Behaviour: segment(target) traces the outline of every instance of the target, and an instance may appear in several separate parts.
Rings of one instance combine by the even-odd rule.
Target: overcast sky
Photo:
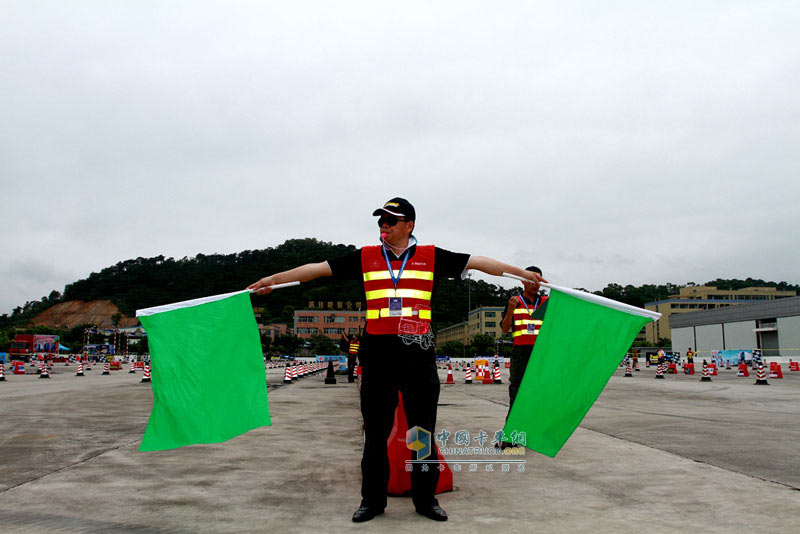
[[[358,245],[377,243],[378,231],[370,212],[392,196],[403,196],[416,205],[418,241],[522,265],[538,264],[552,283],[595,290],[611,283],[703,282],[718,277],[800,282],[798,203],[800,188],[800,3],[795,1],[581,2],[268,2],[139,1],[133,2],[54,2],[0,0],[0,243],[0,314],[122,260],[159,255],[178,257],[270,247],[301,236]],[[510,288],[514,282],[482,277]]]

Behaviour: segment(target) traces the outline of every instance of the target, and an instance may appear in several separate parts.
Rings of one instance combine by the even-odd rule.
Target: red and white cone
[[[502,379],[501,375],[500,368],[499,366],[495,366],[494,369],[493,384],[502,384]]]
[[[706,364],[704,360],[702,367],[702,375],[700,379],[700,381],[707,382],[712,381],[707,364]]]
[[[467,365],[465,373],[465,384],[473,384],[472,379],[471,366]]]
[[[290,383],[292,382],[291,371],[289,364],[286,364],[284,377],[283,382],[286,383]]]
[[[633,377],[631,370],[630,364],[626,364],[624,377]]]
[[[769,374],[769,378],[783,378],[781,366],[777,363],[773,368],[772,365]]]
[[[756,380],[753,385],[769,385],[766,372],[762,364],[759,363],[756,376]]]
[[[6,381],[5,374],[4,365],[2,364],[0,364],[0,381]]]
[[[298,378],[298,371],[296,363],[292,366],[291,376],[292,380],[297,380]]]
[[[103,370],[102,375],[110,375],[110,366],[109,362],[105,362]]]
[[[85,376],[84,372],[83,363],[82,361],[79,361],[77,371],[75,376]]]
[[[37,368],[36,374],[41,374],[42,370],[44,367],[44,365],[42,361],[39,361]]]
[[[664,370],[662,365],[658,364],[656,368],[656,373],[655,378],[658,379],[664,379]]]
[[[136,370],[135,369],[135,360],[132,359],[130,363],[129,375],[130,374],[135,374]]]
[[[448,366],[446,384],[454,384],[454,380],[452,370],[452,365],[448,363]]]
[[[142,380],[141,378],[141,382],[151,382],[151,367],[149,363],[146,363],[144,366]]]
[[[492,370],[487,364],[484,371],[484,375],[483,384],[493,384],[494,382],[493,373],[492,375]]]
[[[47,366],[46,365],[42,367],[41,373],[39,376],[40,379],[49,379],[50,377],[49,371]]]

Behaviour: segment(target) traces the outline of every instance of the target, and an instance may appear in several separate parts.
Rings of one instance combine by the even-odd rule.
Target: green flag
[[[580,423],[605,386],[638,333],[647,322],[658,319],[659,314],[586,293],[543,283],[551,290],[542,326],[504,429],[506,439],[551,457],[555,456]]]
[[[165,450],[192,444],[222,442],[255,428],[271,424],[267,397],[265,368],[262,355],[259,333],[247,290],[141,310],[137,314],[148,336],[152,368],[153,407],[139,451]]]

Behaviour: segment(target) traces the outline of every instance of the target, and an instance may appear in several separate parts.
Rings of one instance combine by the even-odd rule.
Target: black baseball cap
[[[404,198],[396,197],[386,202],[382,207],[375,210],[372,215],[375,216],[379,216],[385,213],[399,217],[403,217],[410,221],[415,221],[416,216],[414,207]]]

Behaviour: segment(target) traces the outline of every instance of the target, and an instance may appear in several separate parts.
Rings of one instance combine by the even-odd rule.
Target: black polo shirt
[[[435,246],[434,257],[434,276],[431,302],[432,312],[435,318],[435,298],[438,281],[443,278],[460,278],[464,272],[470,257],[470,254],[455,253]],[[361,248],[351,253],[339,258],[328,260],[334,279],[338,281],[356,280],[362,282],[363,290],[363,275],[361,257]],[[395,255],[390,249],[388,253],[391,260],[402,260],[405,254],[409,254],[409,259],[415,255],[417,245],[414,245],[399,255]],[[397,337],[381,335],[376,337]],[[364,336],[370,336],[365,331]],[[366,293],[363,298],[366,302]]]

